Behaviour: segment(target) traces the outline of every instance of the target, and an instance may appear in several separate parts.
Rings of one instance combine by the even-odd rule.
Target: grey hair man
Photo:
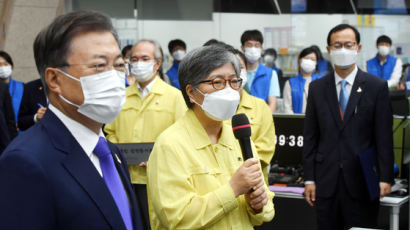
[[[110,18],[98,12],[86,11],[78,11],[59,16],[48,26],[39,33],[34,42],[35,61],[50,102],[47,111],[41,121],[14,140],[0,157],[0,228],[7,229],[144,229],[126,167],[127,163],[117,147],[105,139],[101,129],[104,123],[113,121],[124,103],[125,95],[125,74],[124,63]]]

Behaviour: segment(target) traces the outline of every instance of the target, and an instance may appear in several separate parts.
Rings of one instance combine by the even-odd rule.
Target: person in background
[[[24,85],[23,82],[17,81],[12,78],[12,73],[14,66],[12,59],[8,53],[4,51],[0,51],[0,79],[4,82],[8,84],[9,91],[11,98],[14,112],[15,124],[18,124],[18,116],[20,108],[21,101],[23,96],[24,89]]]
[[[392,127],[393,119],[387,82],[360,70],[356,65],[356,61],[361,50],[360,35],[356,28],[347,24],[340,24],[330,30],[327,39],[327,49],[334,67],[335,71],[311,83],[309,89],[304,128],[303,165],[305,184],[305,198],[308,204],[315,207],[318,224],[318,229],[349,229],[353,227],[368,228],[377,228],[379,200],[391,192],[391,184],[394,180],[393,169],[394,160]],[[377,188],[368,189],[367,181],[373,181],[372,185]]]
[[[148,163],[148,189],[150,196],[150,216],[153,229],[251,229],[255,226],[271,220],[275,214],[272,199],[274,194],[270,192],[263,179],[257,152],[252,144],[254,157],[243,162],[240,146],[233,134],[231,125],[222,121],[229,120],[235,114],[240,99],[239,90],[241,86],[240,69],[239,61],[234,54],[222,47],[213,45],[196,49],[187,54],[181,64],[179,72],[179,80],[186,104],[189,108],[185,115],[160,135],[155,144]]]
[[[131,73],[136,79],[137,83],[131,86],[126,89],[126,101],[120,113],[112,123],[106,124],[104,129],[107,134],[107,139],[115,143],[130,143],[155,142],[158,136],[167,128],[180,118],[186,112],[186,107],[181,92],[177,89],[166,83],[159,77],[159,71],[162,64],[162,58],[160,46],[156,41],[150,40],[140,40],[133,46],[130,59]],[[135,189],[137,196],[142,207],[145,223],[149,226],[148,206],[146,185],[147,183],[146,170],[147,162],[143,162],[139,165],[129,165],[129,170],[131,177],[131,181]]]
[[[258,97],[262,99],[268,104],[273,114],[276,110],[277,99],[280,95],[280,89],[279,85],[278,78],[276,71],[263,65],[260,61],[262,52],[263,38],[262,33],[257,30],[248,30],[243,33],[241,37],[241,48],[245,55],[248,62],[247,68],[248,72],[247,76],[248,78],[247,84],[243,87],[252,95]]]
[[[173,58],[173,64],[171,67],[166,73],[170,80],[172,86],[176,87],[176,88],[180,89],[180,87],[178,79],[178,74],[179,64],[186,54],[186,46],[185,42],[180,39],[174,39],[176,40],[171,40],[168,45],[168,49]]]
[[[275,140],[275,129],[273,117],[269,107],[262,99],[252,96],[242,88],[247,82],[246,56],[240,51],[233,48],[233,52],[239,60],[241,69],[240,76],[242,79],[242,85],[239,91],[241,97],[239,105],[237,110],[237,114],[242,113],[246,114],[250,121],[251,127],[251,138],[254,143],[259,156],[265,181],[268,185],[268,170],[275,151],[275,143],[271,140]]]
[[[13,138],[17,136],[17,132],[16,127],[14,116],[14,111],[12,106],[11,99],[8,88],[7,84],[4,83],[0,81],[0,155],[10,142]]]
[[[269,49],[265,49],[263,55],[263,64],[268,67],[271,68],[276,71],[278,78],[280,89],[280,94],[282,98],[283,89],[287,78],[284,77],[283,74],[282,70],[276,66],[277,54],[276,50],[272,48],[267,48]]]
[[[125,63],[126,71],[126,87],[127,87],[134,84],[135,83],[135,79],[130,73],[130,60],[132,45],[127,45],[122,49],[121,53]]]
[[[284,112],[290,114],[300,113],[304,114],[306,110],[306,106],[307,102],[309,85],[312,82],[322,77],[314,73],[316,69],[318,57],[316,52],[311,46],[302,50],[298,58],[298,64],[299,74],[291,78],[286,82],[283,93],[284,107]]]
[[[37,79],[24,84],[24,91],[19,113],[18,126],[21,131],[27,130],[29,128],[42,119],[47,109],[47,105],[48,103],[41,79]]]
[[[127,168],[127,162],[118,148],[104,138],[101,128],[104,123],[112,122],[120,111],[125,101],[125,68],[116,33],[108,16],[95,11],[74,11],[57,17],[37,35],[33,45],[35,61],[50,103],[44,116],[37,124],[14,139],[0,157],[0,229],[16,230],[29,229],[56,230],[100,229],[144,230],[137,202],[133,192]]]
[[[367,72],[373,75],[381,78],[387,81],[389,88],[393,87],[397,87],[401,77],[402,73],[402,62],[400,58],[396,58],[390,55],[391,48],[392,44],[392,40],[386,35],[382,35],[377,38],[376,45],[378,52],[376,56],[366,62],[366,66]]]
[[[332,65],[328,60],[324,59],[323,55],[320,49],[317,45],[312,45],[311,48],[315,50],[318,59],[317,61],[317,65],[316,74],[320,76],[324,76],[330,72],[334,71]]]

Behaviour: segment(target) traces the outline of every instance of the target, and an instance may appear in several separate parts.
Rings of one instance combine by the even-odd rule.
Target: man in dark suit
[[[43,116],[46,110],[47,105],[47,101],[46,97],[41,80],[42,79],[37,79],[24,84],[24,91],[20,107],[18,123],[19,130],[23,131],[26,130],[42,119]]]
[[[9,145],[0,158],[0,229],[40,229],[44,230],[59,229],[105,229],[138,230],[143,229],[136,199],[132,189],[125,159],[114,144],[106,141],[101,130],[103,123],[112,122],[120,111],[125,101],[125,69],[116,34],[109,18],[101,13],[86,11],[76,11],[57,17],[50,25],[40,32],[34,43],[34,53],[36,64],[50,102],[48,109],[41,120],[30,129],[20,135]]]
[[[6,83],[0,82],[0,155],[13,138],[17,136],[17,132],[16,127],[14,116],[14,111],[12,105],[11,98],[9,92],[8,87]]]
[[[371,199],[366,180],[370,178],[368,171],[363,170],[365,164],[361,164],[359,155],[370,152],[374,158],[378,176],[372,174],[376,188],[380,188],[380,198],[390,193],[393,180],[392,112],[389,100],[387,82],[375,77],[358,69],[355,63],[361,50],[360,35],[354,27],[346,24],[341,24],[332,29],[329,33],[327,41],[327,49],[335,67],[335,71],[316,81],[311,83],[309,90],[305,124],[303,157],[304,157],[305,193],[306,201],[312,206],[316,206],[319,229],[348,229],[352,227],[375,227],[377,220],[379,201],[377,193],[375,199]]]

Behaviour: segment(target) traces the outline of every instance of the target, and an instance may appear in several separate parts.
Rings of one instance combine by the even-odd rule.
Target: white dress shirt
[[[142,100],[143,99],[149,94],[149,93],[156,81],[158,77],[157,75],[148,85],[145,86],[147,87],[141,88],[141,87],[139,83],[137,83],[138,85],[138,90],[140,94]]]
[[[56,115],[69,131],[73,136],[87,155],[97,170],[101,177],[103,176],[99,160],[97,156],[93,151],[97,144],[100,136],[104,137],[102,130],[100,128],[100,134],[98,135],[85,126],[78,122],[70,118],[63,113],[58,109],[51,104],[47,107]]]

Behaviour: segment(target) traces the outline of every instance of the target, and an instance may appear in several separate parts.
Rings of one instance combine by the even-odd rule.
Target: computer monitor
[[[290,167],[294,167],[298,166],[302,164],[303,141],[304,119],[304,115],[277,114],[273,115],[275,127],[276,134],[275,139],[276,144],[275,151],[271,164],[277,164],[281,166]]]

